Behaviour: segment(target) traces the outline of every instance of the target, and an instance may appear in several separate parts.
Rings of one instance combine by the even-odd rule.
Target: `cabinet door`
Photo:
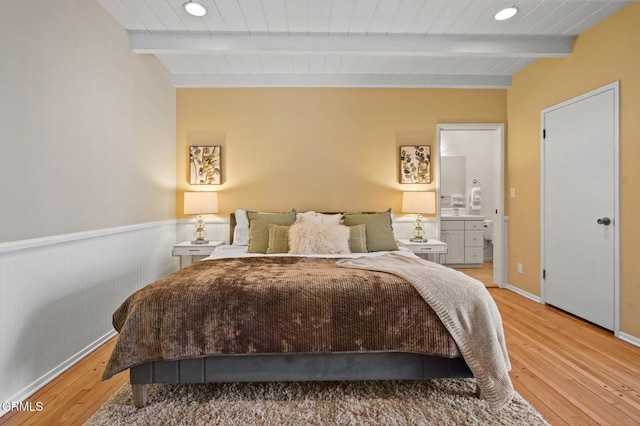
[[[447,244],[448,250],[447,254],[443,263],[450,264],[459,264],[464,263],[464,256],[465,252],[464,241],[464,231],[450,230],[448,231],[443,231],[444,235],[444,240]]]

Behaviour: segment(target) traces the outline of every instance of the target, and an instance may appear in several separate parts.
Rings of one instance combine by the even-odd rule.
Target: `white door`
[[[576,315],[610,330],[615,329],[617,240],[615,229],[617,214],[617,84],[606,87],[547,109],[543,113],[542,183],[543,187],[542,214],[542,240],[543,295],[545,302]]]

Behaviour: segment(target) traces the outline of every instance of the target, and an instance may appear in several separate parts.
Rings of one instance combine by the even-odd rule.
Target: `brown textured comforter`
[[[121,371],[147,361],[184,359],[215,355],[244,354],[351,352],[358,351],[396,351],[422,353],[446,357],[459,357],[460,351],[440,320],[415,289],[402,278],[386,273],[335,267],[335,259],[291,257],[251,257],[200,261],[146,286],[129,297],[113,314],[113,325],[120,335],[103,376],[105,380]]]

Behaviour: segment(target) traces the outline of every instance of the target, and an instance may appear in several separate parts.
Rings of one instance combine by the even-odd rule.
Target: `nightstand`
[[[439,263],[439,254],[447,254],[447,244],[441,241],[434,239],[430,239],[426,242],[412,242],[408,239],[398,239],[399,246],[400,245],[407,248],[420,257]]]
[[[193,244],[189,241],[176,244],[173,247],[172,256],[180,256],[180,268],[184,268],[196,260],[199,260],[210,255],[216,247],[224,244],[224,241],[210,241],[206,244]]]

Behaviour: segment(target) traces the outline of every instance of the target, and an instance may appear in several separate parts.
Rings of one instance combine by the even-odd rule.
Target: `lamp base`
[[[412,242],[419,243],[426,242],[428,238],[425,238],[425,233],[421,225],[421,220],[422,218],[420,214],[417,214],[416,217],[415,227],[411,237],[410,240]]]
[[[410,242],[420,243],[424,243],[428,242],[428,238],[416,237],[414,238],[410,238]]]
[[[204,220],[202,215],[198,215],[196,219],[196,229],[194,233],[194,240],[190,244],[200,245],[209,243],[209,241],[205,239],[207,235],[204,226]]]
[[[191,244],[198,245],[207,244],[210,242],[207,240],[203,240],[205,239],[200,240],[196,239],[196,240],[191,241]]]

